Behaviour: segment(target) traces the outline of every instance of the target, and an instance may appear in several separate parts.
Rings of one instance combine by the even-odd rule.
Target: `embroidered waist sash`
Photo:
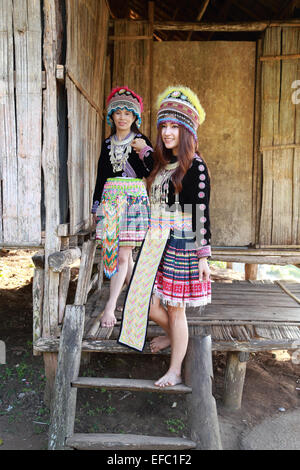
[[[104,273],[109,279],[118,271],[118,257],[120,229],[120,222],[122,214],[127,205],[129,195],[131,204],[138,203],[141,198],[148,200],[148,198],[145,186],[141,179],[116,177],[108,179],[104,186],[101,203],[97,210],[97,216],[98,218],[96,230],[96,239],[102,241],[102,251],[104,263]]]
[[[151,297],[157,271],[168,239],[170,235],[170,231],[180,231],[180,233],[192,232],[192,218],[191,214],[178,212],[168,212],[152,206],[151,211],[150,225],[136,262],[134,270],[125,300],[121,329],[118,340],[119,343],[139,351],[143,350],[145,344]]]

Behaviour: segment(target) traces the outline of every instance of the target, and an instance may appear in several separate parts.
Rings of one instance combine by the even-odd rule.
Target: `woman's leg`
[[[188,326],[184,307],[176,307],[168,306],[169,329],[171,344],[171,359],[169,368],[166,374],[154,384],[160,387],[175,385],[181,382],[181,373],[182,363],[186,353],[188,342]]]
[[[171,343],[170,339],[169,320],[168,314],[165,308],[160,304],[160,300],[157,296],[153,295],[151,302],[149,318],[160,326],[166,331],[166,335],[153,338],[150,344],[150,348],[153,354],[157,352],[168,347]]]
[[[134,266],[133,258],[132,253],[132,249],[131,249],[128,260],[128,267],[126,276],[125,281],[126,285],[128,286],[130,282]]]
[[[101,320],[101,327],[111,327],[116,323],[116,319],[114,314],[116,307],[117,301],[122,289],[128,271],[128,267],[130,256],[132,257],[132,247],[119,247],[118,264],[118,270],[116,274],[111,278],[110,283],[110,295],[107,303],[105,307],[104,314]]]

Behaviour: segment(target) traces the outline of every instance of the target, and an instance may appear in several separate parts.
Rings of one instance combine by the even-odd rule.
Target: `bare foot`
[[[101,319],[101,327],[108,328],[113,327],[117,321],[115,316],[114,313],[107,311],[109,312],[105,312],[105,310]]]
[[[170,338],[167,336],[159,336],[154,338],[153,338],[151,342],[150,343],[150,348],[152,353],[155,353],[168,347],[171,343]]]
[[[161,387],[163,388],[164,387],[173,386],[181,383],[182,381],[181,376],[169,370],[167,373],[156,382],[155,381],[155,386]]]

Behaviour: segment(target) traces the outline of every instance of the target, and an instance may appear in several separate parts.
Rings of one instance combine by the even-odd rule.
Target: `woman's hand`
[[[204,257],[199,259],[199,281],[209,281],[210,279],[210,269],[207,262],[207,258]]]
[[[145,140],[141,138],[136,138],[138,139],[134,139],[131,143],[131,145],[136,153],[139,154],[139,153],[147,144]]]

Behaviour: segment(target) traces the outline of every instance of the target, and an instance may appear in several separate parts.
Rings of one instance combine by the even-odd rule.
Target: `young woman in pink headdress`
[[[149,217],[149,202],[143,178],[148,176],[151,168],[152,155],[149,155],[147,167],[134,149],[135,139],[143,139],[150,148],[151,144],[148,138],[139,132],[143,107],[142,98],[126,86],[113,89],[107,99],[107,121],[111,128],[111,135],[102,144],[101,153],[98,164],[97,178],[93,198],[93,206],[92,211],[96,224],[96,237],[102,246],[104,261],[104,272],[110,280],[110,295],[101,319],[101,327],[113,327],[116,321],[115,314],[116,304],[124,283],[129,283],[133,268],[132,249],[141,245],[148,227]]]

